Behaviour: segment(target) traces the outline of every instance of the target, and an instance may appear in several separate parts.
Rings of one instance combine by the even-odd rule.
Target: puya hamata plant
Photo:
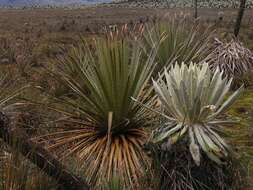
[[[150,95],[152,92],[152,88],[148,83],[155,65],[154,63],[156,52],[155,47],[147,56],[143,56],[142,48],[134,41],[114,37],[113,35],[107,38],[98,38],[93,41],[91,47],[82,41],[82,48],[75,48],[67,58],[59,59],[53,72],[54,77],[59,80],[60,84],[66,88],[67,93],[57,97],[51,97],[57,101],[53,109],[65,116],[55,129],[43,136],[33,139],[48,143],[47,149],[54,151],[62,158],[71,156],[77,158],[83,169],[86,177],[89,183],[97,187],[102,186],[105,180],[109,181],[116,173],[124,185],[131,189],[137,186],[139,178],[143,173],[146,165],[148,161],[142,148],[146,140],[147,134],[144,128],[152,123],[153,116],[146,109],[135,104],[131,99],[132,96],[139,98],[141,102],[152,106],[154,98]]]
[[[160,74],[158,79],[153,81],[153,85],[162,107],[164,111],[159,113],[165,120],[153,133],[150,142],[162,144],[166,147],[169,147],[183,139],[188,139],[189,146],[189,150],[196,165],[200,165],[201,161],[201,153],[203,152],[213,161],[218,164],[225,164],[231,150],[229,146],[222,137],[220,132],[222,132],[223,124],[228,124],[233,121],[219,119],[221,115],[231,106],[241,93],[245,87],[241,87],[231,95],[228,98],[227,96],[233,79],[223,78],[223,72],[218,67],[213,75],[206,62],[202,65],[197,65],[192,63],[188,66],[183,62],[180,67],[177,63],[169,72],[166,68],[162,76]]]
[[[180,63],[184,62],[187,63],[194,62],[198,62],[204,59],[209,53],[209,46],[213,33],[212,29],[209,27],[203,30],[200,24],[196,22],[191,27],[187,22],[186,18],[179,18],[181,19],[172,18],[168,23],[164,22],[160,22],[153,24],[146,25],[146,29],[143,34],[143,41],[147,48],[152,47],[156,44],[160,44],[157,53],[157,61],[158,63],[156,67],[155,74],[162,71],[164,67],[168,67],[172,65],[176,62]]]

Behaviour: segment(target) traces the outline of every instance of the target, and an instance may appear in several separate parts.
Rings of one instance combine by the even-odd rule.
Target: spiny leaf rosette
[[[56,132],[36,138],[40,140],[48,141],[48,149],[55,151],[63,157],[70,156],[75,156],[80,160],[85,172],[85,176],[90,183],[98,187],[103,185],[107,179],[109,182],[113,175],[119,176],[126,186],[130,188],[136,189],[138,185],[138,181],[143,173],[148,161],[142,148],[147,136],[144,128],[152,123],[153,116],[144,108],[135,104],[130,97],[138,97],[142,102],[151,106],[156,103],[151,95],[152,91],[152,86],[147,84],[154,68],[155,48],[147,55],[143,56],[143,51],[136,41],[131,41],[110,37],[108,38],[100,38],[93,41],[91,47],[84,42],[81,48],[75,48],[67,58],[61,59],[52,74],[68,89],[67,94],[57,97],[58,107],[53,108],[68,117],[64,119],[65,125],[59,125]]]
[[[224,164],[228,155],[230,148],[219,134],[222,130],[222,125],[232,121],[223,121],[216,118],[219,116],[229,108],[241,93],[243,89],[243,86],[236,91],[224,101],[225,97],[229,91],[232,79],[222,78],[223,73],[217,68],[213,76],[206,62],[201,66],[191,63],[188,67],[183,62],[180,67],[177,63],[169,72],[165,69],[164,73],[157,81],[153,81],[154,88],[165,111],[163,115],[166,119],[166,123],[159,127],[153,134],[152,141],[155,143],[163,142],[163,144],[171,145],[183,138],[188,138],[190,152],[194,161],[198,165],[200,165],[201,155],[201,150],[212,160],[218,164]]]
[[[217,39],[214,40],[216,41],[214,50],[209,54],[205,60],[209,65],[212,71],[215,71],[218,66],[220,70],[224,71],[224,75],[228,76],[229,77],[240,77],[249,72],[253,67],[253,54],[250,50],[245,47],[244,47],[242,43],[235,40],[231,40],[230,42],[224,42],[220,41]]]
[[[197,23],[187,24],[188,20],[180,18],[181,19],[172,18],[169,23],[159,22],[153,25],[148,25],[144,33],[144,43],[147,44],[147,47],[152,47],[158,43],[159,45],[157,56],[158,64],[155,70],[159,72],[163,70],[163,68],[171,65],[177,61],[178,63],[194,61],[198,62],[204,59],[210,53],[208,47],[211,40],[210,40],[213,34],[212,29],[208,28],[203,31],[201,25]]]

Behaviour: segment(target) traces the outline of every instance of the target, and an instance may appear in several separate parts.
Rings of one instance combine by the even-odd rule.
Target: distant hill
[[[153,7],[166,8],[171,7],[169,8],[180,7],[193,7],[194,5],[193,0],[115,0],[113,1],[122,6],[135,7]],[[198,7],[213,8],[238,8],[240,3],[240,0],[198,0]],[[246,8],[253,8],[253,0],[247,0],[246,6],[248,7]]]
[[[0,0],[0,6],[24,6],[41,5],[60,5],[77,4],[90,4],[103,3],[107,3],[113,1],[111,0]]]
[[[106,3],[113,2],[119,6],[134,7],[158,7],[163,8],[168,7],[172,8],[177,7],[192,7],[193,5],[193,0],[0,0],[0,7],[7,6],[19,7],[24,6],[29,6],[38,5],[36,6],[54,5],[58,6],[65,5],[82,5],[93,4]],[[240,0],[198,0],[198,7],[221,8],[236,8],[239,6]],[[253,0],[247,0],[247,7],[249,8],[253,8]]]

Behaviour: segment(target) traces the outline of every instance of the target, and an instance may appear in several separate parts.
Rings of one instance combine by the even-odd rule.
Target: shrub
[[[236,40],[232,40],[229,42],[223,42],[217,39],[215,41],[215,46],[213,51],[209,54],[205,60],[209,65],[211,70],[215,71],[217,67],[222,71],[223,71],[225,76],[237,78],[243,77],[244,76],[252,70],[253,66],[253,54],[250,50],[245,47],[244,47],[242,43]]]

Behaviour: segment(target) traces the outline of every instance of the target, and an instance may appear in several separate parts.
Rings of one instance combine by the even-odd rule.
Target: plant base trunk
[[[153,147],[152,151],[154,173],[159,183],[156,188],[160,190],[171,190],[169,189],[180,190],[182,189],[187,190],[208,190],[212,189],[231,190],[238,190],[243,189],[243,179],[246,179],[240,175],[242,175],[236,162],[229,161],[226,166],[218,166],[217,164],[210,160],[202,154],[201,165],[197,166],[193,160],[186,144],[179,145],[174,145],[171,149],[166,151],[162,150],[158,147]]]
[[[234,34],[236,38],[239,34],[240,28],[241,28],[241,24],[245,9],[246,5],[246,0],[241,0],[240,6],[236,22],[234,30]]]

